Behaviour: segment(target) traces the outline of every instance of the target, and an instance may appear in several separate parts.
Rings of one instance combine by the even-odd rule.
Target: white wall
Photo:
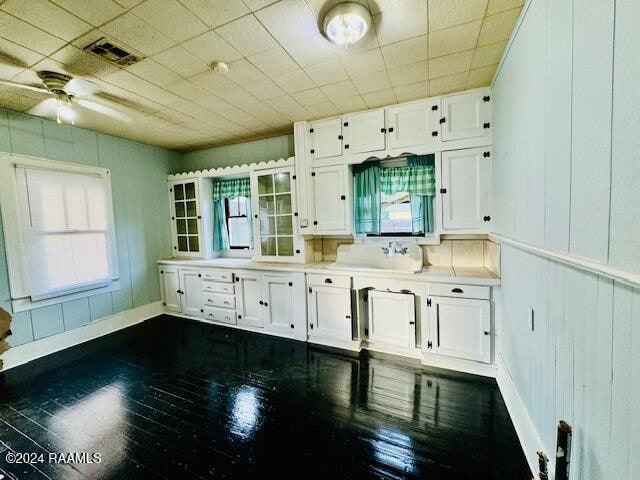
[[[496,233],[542,248],[588,258],[630,271],[640,270],[640,0],[531,0],[494,82],[494,174]],[[508,245],[502,247],[503,322],[501,343],[502,357],[548,453],[554,453],[556,423],[562,418],[574,427],[572,479],[640,479],[640,291],[585,271],[568,267]],[[529,305],[535,309],[536,331],[529,331],[525,315]]]

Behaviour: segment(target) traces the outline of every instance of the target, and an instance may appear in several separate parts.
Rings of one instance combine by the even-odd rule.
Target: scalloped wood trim
[[[295,164],[295,157],[290,157],[286,159],[282,158],[276,160],[272,160],[255,163],[230,166],[201,170],[172,174],[168,175],[168,180],[175,180],[200,177],[207,178],[221,177],[225,176],[243,174],[247,174],[253,171],[283,166],[290,166]]]

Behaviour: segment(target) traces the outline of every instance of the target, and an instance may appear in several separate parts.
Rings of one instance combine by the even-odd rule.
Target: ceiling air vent
[[[142,57],[129,52],[122,47],[116,44],[111,40],[104,37],[85,47],[84,50],[88,51],[97,55],[114,64],[121,66],[127,66],[136,63],[142,59]]]

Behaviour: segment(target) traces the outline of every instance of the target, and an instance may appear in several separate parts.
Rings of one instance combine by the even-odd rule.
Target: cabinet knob
[[[290,328],[293,329],[294,329],[294,324],[290,324]]]
[[[490,123],[488,122],[483,124],[483,128],[486,129],[490,128]]]
[[[452,291],[452,293],[463,293],[463,290],[459,288],[454,288],[450,291]]]
[[[386,128],[381,128],[381,133],[386,133],[387,129],[386,131]]]
[[[433,137],[437,137],[438,135],[438,131],[432,131],[432,135]]]
[[[338,139],[341,140],[343,139],[343,135],[338,135]]]
[[[431,108],[432,111],[437,111],[439,107],[437,106],[439,105],[433,105]]]
[[[332,284],[333,283],[332,280],[333,279],[327,278],[324,281],[324,283],[328,284]]]
[[[483,219],[485,222],[489,222],[491,219],[491,217],[489,216],[484,216]]]
[[[310,329],[313,330],[314,329],[314,325],[312,322],[310,325]]]
[[[440,118],[439,122],[440,124],[444,124],[446,122],[446,118],[442,117],[443,118]]]
[[[264,305],[264,302],[263,301],[259,301],[260,306],[261,305]]]
[[[346,200],[346,196],[345,195],[341,195],[340,199],[342,200]]]
[[[440,191],[441,194],[445,194],[447,193],[447,189],[445,188],[441,188]]]
[[[266,302],[264,302],[264,306],[267,307],[268,307],[268,303]]]
[[[347,144],[343,147],[346,149],[349,149],[349,144]]]
[[[488,331],[484,331],[484,335],[486,336],[490,335],[490,332]]]
[[[388,132],[391,133],[394,131],[394,127],[389,127]]]

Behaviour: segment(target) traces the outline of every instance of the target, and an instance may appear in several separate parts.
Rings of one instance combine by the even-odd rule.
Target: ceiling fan
[[[37,75],[42,81],[42,86],[36,86],[10,81],[0,80],[0,84],[31,91],[50,96],[31,109],[29,113],[40,116],[55,117],[57,122],[74,124],[77,107],[85,108],[121,121],[131,120],[123,113],[106,105],[84,98],[92,95],[97,97],[104,92],[98,92],[98,87],[90,82],[61,73],[50,71],[37,71]]]

